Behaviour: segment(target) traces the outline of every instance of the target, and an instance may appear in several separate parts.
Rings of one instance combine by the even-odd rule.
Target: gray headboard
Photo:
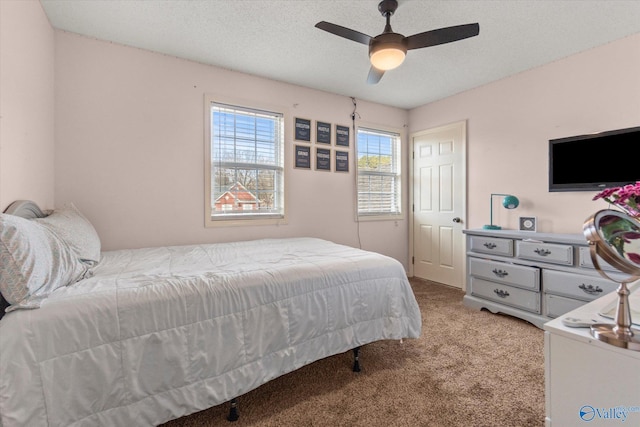
[[[41,210],[35,202],[27,200],[17,200],[12,203],[5,209],[4,213],[19,216],[28,219],[41,218],[45,217],[49,214]],[[4,316],[5,310],[9,305],[2,295],[0,293],[0,319]]]
[[[47,216],[48,214],[42,211],[36,203],[32,201],[26,200],[16,200],[7,207],[4,213],[19,216],[27,219],[42,218]]]

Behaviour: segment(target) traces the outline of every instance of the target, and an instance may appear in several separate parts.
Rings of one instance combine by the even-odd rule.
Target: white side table
[[[640,426],[640,352],[619,348],[596,339],[591,336],[589,328],[570,328],[563,325],[561,318],[569,316],[579,318],[589,318],[600,319],[604,323],[614,323],[613,319],[609,319],[598,315],[604,308],[617,301],[617,294],[613,292],[544,324],[545,336],[545,393],[546,415],[545,426],[550,427],[585,426],[593,427],[608,426]],[[636,285],[632,289],[631,305],[635,310],[640,300],[640,286]],[[634,318],[634,328],[639,320]]]

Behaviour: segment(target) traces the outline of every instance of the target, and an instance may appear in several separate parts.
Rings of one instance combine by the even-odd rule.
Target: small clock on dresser
[[[536,217],[519,217],[519,230],[522,231],[536,231]]]

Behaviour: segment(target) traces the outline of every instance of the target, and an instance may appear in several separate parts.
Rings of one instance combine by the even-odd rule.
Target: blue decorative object
[[[493,212],[493,196],[504,196],[502,201],[502,205],[507,209],[514,209],[518,207],[519,203],[518,198],[512,195],[506,194],[492,193],[490,199],[490,225],[484,225],[482,229],[500,230],[502,226],[494,225],[492,220]]]

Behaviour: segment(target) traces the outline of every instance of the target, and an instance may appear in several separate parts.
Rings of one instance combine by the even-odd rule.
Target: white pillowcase
[[[81,260],[91,266],[95,266],[100,260],[101,254],[101,241],[94,227],[82,213],[71,203],[60,209],[54,210],[52,214],[43,218],[38,218],[34,220],[46,227],[60,238],[65,241]]]
[[[57,288],[71,284],[85,277],[88,272],[88,266],[80,261],[76,254],[65,241],[61,239],[47,228],[37,222],[7,214],[0,214],[0,292],[11,306],[7,308],[7,312],[17,308],[37,308],[44,299]]]

